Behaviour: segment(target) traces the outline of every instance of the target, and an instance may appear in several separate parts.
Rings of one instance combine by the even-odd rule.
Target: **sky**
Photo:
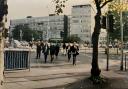
[[[7,27],[8,27],[10,23],[9,24],[10,20],[17,19],[22,19],[28,17],[26,16],[39,17],[48,16],[50,14],[54,14],[55,8],[55,2],[54,4],[53,0],[7,0],[8,2],[8,18]],[[71,7],[74,5],[88,4],[90,3],[91,5],[93,0],[68,0],[66,3],[66,7],[62,10],[64,10],[64,13],[63,14],[67,15],[71,15]],[[94,5],[93,8],[95,8]]]
[[[48,14],[54,13],[55,7],[54,9],[55,5],[52,1],[53,0],[8,0],[9,12],[8,16],[8,20],[12,19],[16,19],[25,18],[27,16],[39,17],[44,16],[48,16]],[[84,4],[92,2],[92,0],[68,0],[68,2],[66,4],[66,8],[64,8],[64,14],[68,14],[68,16],[71,12],[71,6],[73,5]]]

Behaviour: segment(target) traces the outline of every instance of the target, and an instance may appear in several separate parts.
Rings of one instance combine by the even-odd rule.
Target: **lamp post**
[[[128,1],[124,0],[120,0],[120,4],[122,5],[120,12],[120,19],[121,33],[121,61],[120,70],[123,70],[123,45],[124,47],[123,42],[124,44],[123,38],[123,34],[124,36],[123,31],[123,25],[124,27],[123,20],[122,11],[125,10],[123,11],[127,10],[128,6]]]
[[[122,12],[120,12],[120,20],[121,32],[121,61],[120,70],[123,70],[123,32],[122,19]]]
[[[107,36],[107,47],[106,52],[107,50],[106,54],[107,52],[107,60],[106,69],[108,72],[109,68],[109,29],[108,25],[109,26],[108,20],[109,20],[107,15],[106,20],[106,24]]]
[[[122,9],[120,12],[120,20],[121,32],[121,61],[120,70],[123,70],[123,24],[122,13]],[[120,4],[123,4],[123,2],[124,1],[120,0]]]

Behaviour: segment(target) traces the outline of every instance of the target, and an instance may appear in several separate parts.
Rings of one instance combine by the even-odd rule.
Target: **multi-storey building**
[[[99,46],[101,47],[106,46],[107,40],[107,33],[105,29],[101,29],[101,31],[99,37]]]
[[[15,27],[16,26],[22,24],[20,25],[24,25],[27,24],[31,29],[32,30],[40,31],[42,32],[42,36],[43,40],[54,39],[59,39],[66,38],[68,34],[67,35],[68,27],[68,17],[66,15],[62,15],[58,16],[53,14],[45,17],[34,17],[22,19],[11,20],[10,23],[10,31],[12,31]]]
[[[72,11],[71,16],[72,14],[71,23],[71,35],[75,35],[79,37],[80,37],[80,38],[82,41],[91,43],[91,37],[94,27],[94,12],[91,5],[89,4],[85,4],[87,5],[78,5],[72,6]]]

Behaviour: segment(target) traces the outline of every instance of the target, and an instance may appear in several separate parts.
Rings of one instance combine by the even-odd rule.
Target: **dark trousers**
[[[76,65],[76,54],[73,54],[73,65]]]
[[[57,60],[58,56],[58,53],[60,52],[56,52],[55,55]]]
[[[72,54],[68,52],[68,61],[70,61],[71,55]]]
[[[47,61],[47,54],[44,54],[45,64]]]
[[[51,55],[51,63],[52,63],[54,59],[54,55]]]
[[[41,52],[42,51],[37,51],[37,55],[36,58],[40,58]]]

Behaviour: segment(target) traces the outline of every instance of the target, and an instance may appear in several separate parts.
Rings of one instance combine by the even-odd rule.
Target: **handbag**
[[[80,52],[76,51],[76,55],[79,55],[79,53]]]

